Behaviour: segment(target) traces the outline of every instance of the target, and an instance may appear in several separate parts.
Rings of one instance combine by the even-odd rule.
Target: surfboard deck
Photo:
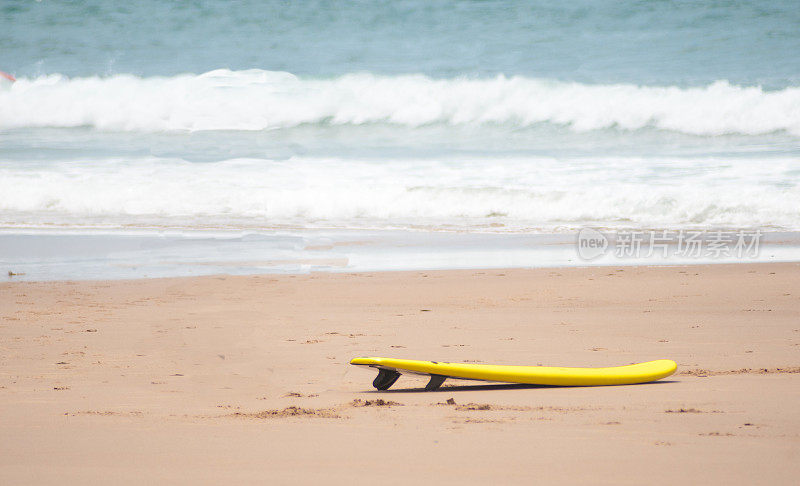
[[[448,378],[510,383],[559,386],[601,386],[634,384],[652,382],[672,375],[678,367],[674,361],[664,359],[617,367],[593,368],[496,365],[455,363],[374,357],[359,357],[351,360],[351,365],[375,368],[380,370],[372,385],[379,390],[385,390],[392,386],[402,374],[408,373],[413,374],[429,375],[431,379],[425,390],[435,390]]]

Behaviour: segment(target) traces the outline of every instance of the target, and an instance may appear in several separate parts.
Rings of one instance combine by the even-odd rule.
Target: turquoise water
[[[185,2],[154,0],[131,2],[81,1],[60,2],[4,1],[0,34],[0,68],[24,76],[60,73],[70,76],[105,75],[127,73],[143,76],[201,73],[220,68],[286,71],[302,76],[325,77],[357,72],[395,75],[420,73],[435,77],[516,75],[599,84],[618,83],[688,86],[705,85],[721,79],[737,85],[761,85],[771,90],[800,85],[800,5],[795,1],[514,1],[243,1],[231,2],[222,0]]]

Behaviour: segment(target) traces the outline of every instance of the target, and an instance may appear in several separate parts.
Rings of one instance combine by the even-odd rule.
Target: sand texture
[[[597,484],[797,484],[800,473],[800,263],[698,266],[485,270],[164,279],[99,282],[0,283],[0,484],[114,484],[171,483],[352,484],[356,482],[462,484],[529,484],[533,481]],[[661,383],[619,387],[559,388],[449,381],[437,392],[423,392],[424,377],[403,376],[387,393],[372,390],[373,373],[346,364],[356,356],[382,356],[443,361],[525,365],[612,366],[663,358],[675,359],[679,372]]]

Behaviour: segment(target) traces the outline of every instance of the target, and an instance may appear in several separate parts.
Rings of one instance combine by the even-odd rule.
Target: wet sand
[[[433,482],[438,484],[523,483],[539,480],[579,483],[795,484],[800,467],[800,263],[771,263],[703,266],[566,268],[191,278],[92,282],[11,282],[0,284],[0,474],[8,484],[113,482],[274,483]],[[679,373],[660,383],[620,387],[552,388],[449,381],[437,392],[423,392],[424,378],[403,376],[387,393],[372,390],[373,374],[347,364],[355,356],[387,356],[446,361],[565,366],[611,366],[662,358],[675,359]]]

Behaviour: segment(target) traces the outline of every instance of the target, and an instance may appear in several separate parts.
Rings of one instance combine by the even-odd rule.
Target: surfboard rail
[[[381,391],[387,389],[404,373],[431,375],[431,381],[426,388],[430,390],[438,388],[446,378],[452,378],[524,384],[560,386],[603,386],[645,383],[660,380],[673,374],[678,366],[673,360],[663,359],[621,366],[598,368],[497,365],[441,362],[375,357],[358,357],[351,360],[350,365],[369,367],[379,369],[379,375],[372,384]]]

